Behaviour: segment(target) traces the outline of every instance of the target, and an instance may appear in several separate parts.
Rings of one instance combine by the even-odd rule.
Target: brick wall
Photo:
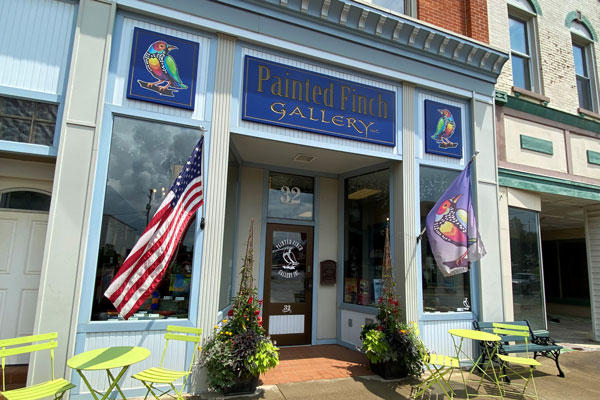
[[[417,2],[417,11],[419,19],[443,28],[474,39],[488,43],[488,21],[486,0],[421,0]]]
[[[570,31],[565,25],[565,20],[569,12],[579,10],[589,21],[598,36],[600,32],[600,0],[538,0],[542,13],[537,19],[537,32],[542,83],[541,94],[550,98],[549,107],[574,114],[577,113],[578,100]],[[508,14],[506,0],[488,0],[490,44],[510,52],[510,44],[508,28]],[[496,85],[496,89],[513,94],[511,89],[513,85],[511,63],[509,60],[505,65]],[[596,69],[596,77],[600,77],[600,42],[594,42]]]

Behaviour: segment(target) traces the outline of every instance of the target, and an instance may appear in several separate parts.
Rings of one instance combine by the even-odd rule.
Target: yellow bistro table
[[[494,383],[498,391],[498,394],[475,394],[469,395],[468,389],[462,368],[460,369],[467,399],[478,396],[495,397],[503,398],[503,396],[498,378],[499,374],[497,373],[493,363],[493,358],[495,355],[501,338],[497,335],[486,332],[468,329],[450,329],[449,332],[451,336],[457,353],[457,357],[461,363],[466,362],[472,362],[473,366],[470,371],[471,373],[476,369],[480,371],[482,375],[478,385],[481,386],[481,384],[486,377]],[[485,346],[479,346],[484,348],[485,358],[485,362],[483,366],[480,362],[484,355],[483,353],[475,360],[465,352],[463,345],[465,339],[487,342]],[[488,373],[488,366],[492,370]]]
[[[68,360],[67,365],[71,368],[76,370],[91,393],[95,400],[99,400],[97,394],[102,395],[101,400],[107,399],[111,392],[115,389],[119,392],[123,399],[127,399],[118,384],[119,380],[123,377],[130,365],[137,363],[144,360],[150,355],[150,351],[144,347],[126,346],[121,346],[117,347],[110,347],[91,350],[78,354]],[[97,390],[93,389],[91,385],[83,373],[83,371],[93,371],[96,370],[105,370],[108,377],[109,386],[104,394]],[[120,368],[120,372],[115,377],[110,370]]]

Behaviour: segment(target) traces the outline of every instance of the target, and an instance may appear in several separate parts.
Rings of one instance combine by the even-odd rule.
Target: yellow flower
[[[200,351],[202,350],[202,346],[199,345],[198,348],[199,352]]]
[[[228,321],[227,319],[224,319],[223,322],[224,323],[226,324]]]
[[[218,325],[215,325],[214,328],[215,330],[218,329]]]

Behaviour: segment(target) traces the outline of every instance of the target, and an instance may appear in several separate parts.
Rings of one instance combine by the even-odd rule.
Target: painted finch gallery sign
[[[242,108],[242,118],[245,120],[268,124],[389,146],[395,146],[395,92],[361,84],[249,56],[245,56],[245,63]]]

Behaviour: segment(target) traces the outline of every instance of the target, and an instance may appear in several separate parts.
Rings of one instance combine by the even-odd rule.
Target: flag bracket
[[[200,229],[203,230],[204,230],[205,226],[205,219],[206,218],[202,217],[200,223]]]
[[[424,227],[421,232],[417,237],[416,239],[417,243],[419,243],[425,233],[426,229],[426,227]]]

